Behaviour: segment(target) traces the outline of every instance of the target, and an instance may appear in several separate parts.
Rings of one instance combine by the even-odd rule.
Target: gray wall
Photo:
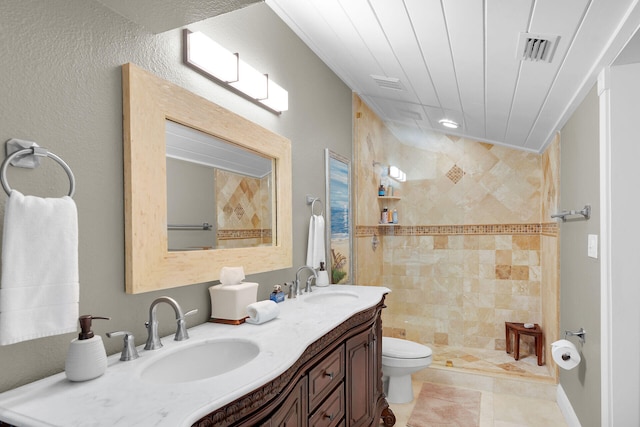
[[[181,64],[181,29],[153,35],[92,0],[3,0],[0,4],[0,73],[2,92],[0,103],[0,140],[19,138],[35,141],[62,157],[74,171],[77,181],[76,200],[79,215],[80,313],[111,316],[111,321],[95,321],[94,332],[103,335],[109,355],[121,349],[121,339],[104,338],[104,332],[124,329],[134,332],[138,345],[146,339],[145,322],[150,301],[163,294],[176,298],[185,310],[198,308],[198,314],[188,320],[189,327],[206,321],[210,313],[208,283],[138,295],[127,295],[124,291],[124,246],[121,64],[132,62],[221,105],[291,140],[293,159],[293,268],[248,277],[260,284],[259,299],[266,298],[272,285],[294,278],[295,267],[305,263],[309,208],[305,202],[305,194],[324,195],[323,149],[327,147],[351,159],[351,91],[262,3],[189,26],[193,30],[201,30],[232,51],[240,51],[246,61],[265,72],[289,91],[289,111],[277,116],[235,95]],[[69,334],[0,347],[0,392],[63,370],[68,343],[77,335]],[[50,160],[38,170],[10,171],[9,180],[13,187],[27,194],[55,197],[66,193],[68,184],[65,174]],[[167,307],[159,310],[161,334],[172,334],[175,324],[171,310]]]
[[[560,383],[583,427],[600,425],[600,289],[600,260],[587,257],[587,234],[599,235],[599,184],[599,112],[597,91],[593,88],[561,131],[560,206],[564,210],[582,209],[585,204],[592,204],[591,220],[568,221],[560,224],[560,268],[561,272],[560,313],[560,337],[564,337],[564,330],[577,331],[581,326],[588,332],[586,343],[581,347],[577,338],[570,338],[582,353],[582,363],[571,371],[560,370]]]

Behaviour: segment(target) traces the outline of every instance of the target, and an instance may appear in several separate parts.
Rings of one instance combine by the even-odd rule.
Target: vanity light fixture
[[[268,74],[264,74],[258,71],[241,59],[239,53],[232,53],[227,50],[201,32],[192,32],[186,29],[183,33],[184,49],[184,62],[228,89],[277,114],[288,109],[288,92],[269,78]]]
[[[444,119],[439,120],[439,123],[443,126],[448,128],[455,129],[459,128],[459,124],[453,120],[447,119],[446,118]]]

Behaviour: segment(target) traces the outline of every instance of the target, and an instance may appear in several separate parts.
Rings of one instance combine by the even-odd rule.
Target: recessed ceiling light
[[[456,122],[452,120],[448,119],[442,119],[438,122],[442,125],[448,128],[455,129],[457,129],[459,126],[460,125]]]

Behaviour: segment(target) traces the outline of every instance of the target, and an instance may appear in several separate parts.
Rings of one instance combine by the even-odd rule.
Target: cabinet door
[[[307,378],[306,376],[299,381],[296,387],[287,398],[280,408],[274,414],[266,425],[272,427],[307,427],[307,421],[308,417],[307,410]]]
[[[346,362],[347,372],[346,381],[347,425],[351,427],[370,425],[372,421],[373,417],[375,381],[375,357],[376,353],[375,349],[374,336],[371,330],[367,330],[347,340],[346,348]]]

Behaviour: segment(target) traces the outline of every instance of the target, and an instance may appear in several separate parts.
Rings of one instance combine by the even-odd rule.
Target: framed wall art
[[[351,196],[351,175],[350,160],[325,148],[325,162],[327,214],[327,225],[328,256],[328,266],[330,273],[330,280],[332,284],[349,284],[352,280],[352,219]]]

